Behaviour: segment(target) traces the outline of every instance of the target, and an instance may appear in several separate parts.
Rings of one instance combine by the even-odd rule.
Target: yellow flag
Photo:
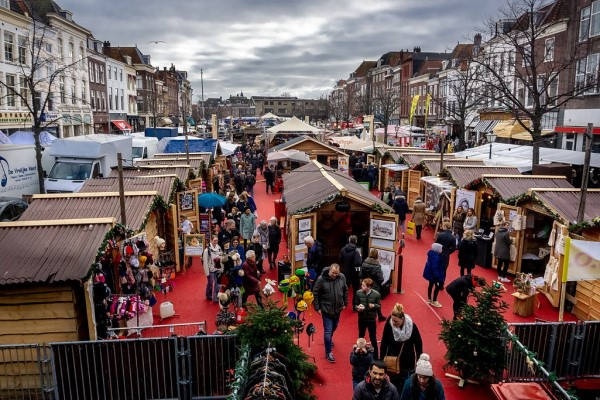
[[[426,97],[425,108],[425,121],[424,128],[427,129],[427,120],[429,109],[429,107],[431,99],[431,95],[428,93]]]
[[[412,125],[414,114],[419,101],[420,95],[414,95],[412,99],[412,101],[409,118],[409,125],[413,126]]]

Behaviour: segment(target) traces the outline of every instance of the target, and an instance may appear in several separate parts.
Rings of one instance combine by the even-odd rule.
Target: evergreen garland
[[[231,394],[226,398],[229,400],[237,400],[243,398],[246,381],[248,377],[249,367],[250,352],[250,348],[248,344],[244,344],[241,349],[240,358],[237,362],[235,368],[235,373],[233,382],[229,386],[232,390]]]
[[[443,320],[440,338],[445,344],[447,349],[445,370],[451,369],[457,371],[463,379],[472,379],[486,381],[497,381],[501,379],[505,364],[506,323],[502,313],[509,307],[501,298],[500,288],[494,284],[484,286],[480,292],[473,292],[477,305],[465,305],[462,309],[460,316],[455,320]]]

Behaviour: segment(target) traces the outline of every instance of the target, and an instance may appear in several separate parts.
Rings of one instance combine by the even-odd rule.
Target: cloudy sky
[[[178,69],[189,70],[196,100],[201,97],[200,70],[204,69],[204,97],[228,96],[243,91],[245,95],[278,95],[285,92],[298,97],[318,97],[330,91],[335,81],[348,76],[362,60],[375,60],[384,52],[421,46],[423,51],[450,51],[459,40],[464,42],[487,17],[495,15],[500,2],[495,0],[199,0],[56,0],[59,5],[72,11],[74,20],[92,31],[97,39],[110,41],[114,45],[128,46],[136,44],[145,53],[151,55],[152,65],[162,67],[174,63]]]

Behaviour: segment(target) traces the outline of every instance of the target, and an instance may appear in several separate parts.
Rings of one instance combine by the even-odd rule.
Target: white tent
[[[352,151],[357,151],[371,153],[373,152],[373,147],[372,143],[361,139],[353,135],[351,136],[334,136],[329,138],[330,141],[338,145],[340,149]]]
[[[294,116],[290,119],[280,124],[276,125],[272,127],[267,130],[270,140],[272,140],[276,135],[283,134],[317,134],[321,131],[317,128],[300,120]]]
[[[280,118],[276,115],[270,112],[268,112],[259,118],[259,121],[266,120],[278,119]]]
[[[22,144],[31,145],[35,144],[34,134],[30,131],[17,131],[9,136],[11,143],[16,144]],[[46,131],[42,131],[40,134],[40,141],[41,145],[46,146],[50,144],[57,139],[54,135]]]
[[[223,141],[219,141],[219,145],[221,149],[223,157],[224,156],[228,156],[234,154],[235,152],[240,146],[239,144],[235,144],[230,142]]]
[[[12,144],[12,142],[8,136],[1,131],[0,132],[0,144]]]
[[[267,157],[267,161],[271,161],[276,162],[286,160],[305,163],[310,163],[310,158],[306,153],[302,151],[291,149],[293,150],[284,150],[276,151],[269,153]]]

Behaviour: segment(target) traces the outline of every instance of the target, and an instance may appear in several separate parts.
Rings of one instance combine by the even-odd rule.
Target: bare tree
[[[598,80],[596,76],[588,77],[585,73],[585,62],[582,74],[578,56],[589,45],[584,41],[574,41],[561,47],[559,52],[554,50],[554,41],[546,41],[550,31],[560,27],[563,21],[549,20],[545,0],[508,0],[506,6],[502,9],[497,17],[489,22],[487,27],[489,39],[483,47],[480,55],[472,60],[472,67],[480,70],[479,79],[488,107],[498,107],[512,112],[520,125],[531,134],[533,150],[532,166],[539,164],[539,149],[544,140],[542,136],[542,124],[544,116],[557,111],[573,98],[590,91],[598,91]],[[571,76],[577,70],[576,84],[572,85]]]
[[[338,90],[334,90],[328,97],[328,105],[329,115],[334,118],[336,125],[344,118],[345,114],[345,110],[344,110],[346,102],[343,96],[343,91]]]
[[[397,88],[392,87],[376,91],[375,95],[373,99],[374,107],[376,111],[375,115],[384,126],[384,143],[387,144],[388,134],[388,125],[399,104],[399,93]]]
[[[65,64],[62,58],[62,53],[57,57],[47,50],[46,46],[51,34],[51,28],[41,21],[32,18],[31,30],[20,44],[14,61],[18,64],[19,72],[18,78],[13,75],[5,74],[0,80],[0,86],[4,93],[3,97],[8,103],[16,104],[17,100],[31,114],[33,122],[32,127],[35,144],[36,162],[40,193],[45,193],[44,176],[42,164],[42,148],[40,136],[43,131],[60,120],[60,116],[56,118],[48,118],[47,110],[53,111],[54,99],[53,93],[59,92],[62,102],[69,98],[73,101],[85,101],[87,95],[83,92],[81,97],[66,94],[64,83],[65,76],[70,76],[72,71],[79,65],[85,62],[87,58],[82,55],[80,59]],[[15,88],[19,85],[19,91]]]
[[[368,89],[365,93],[361,93],[357,94],[355,101],[355,109],[356,114],[361,115],[367,115],[372,114],[373,108],[372,99]]]

